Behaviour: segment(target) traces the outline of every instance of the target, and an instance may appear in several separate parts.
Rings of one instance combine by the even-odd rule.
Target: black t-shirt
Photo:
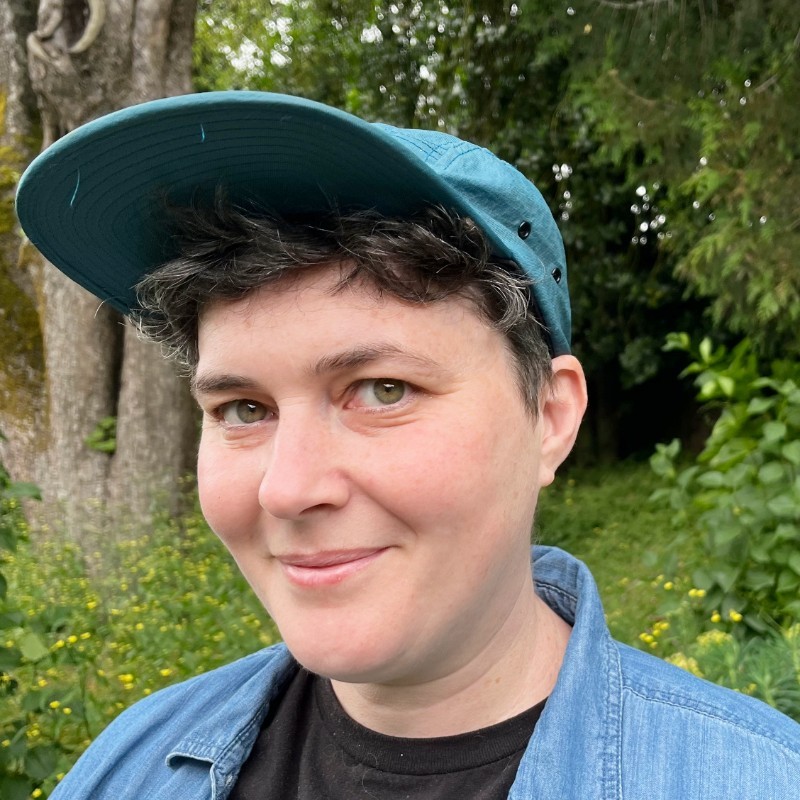
[[[229,800],[390,800],[506,800],[522,756],[542,710],[545,701],[511,719],[480,730],[453,736],[418,739],[397,738],[372,731],[350,719],[339,703],[329,682],[301,668],[268,714]]]

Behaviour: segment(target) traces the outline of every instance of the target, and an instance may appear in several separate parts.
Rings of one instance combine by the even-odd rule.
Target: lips
[[[359,548],[350,550],[325,551],[309,554],[288,554],[276,557],[285,575],[292,583],[302,587],[313,588],[338,584],[369,567],[386,552],[388,548]]]

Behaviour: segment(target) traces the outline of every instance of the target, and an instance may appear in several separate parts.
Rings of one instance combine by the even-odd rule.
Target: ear
[[[570,355],[557,356],[552,362],[553,375],[551,387],[544,397],[539,416],[541,435],[540,479],[542,487],[552,483],[557,469],[572,449],[587,405],[586,383],[582,367],[576,358]]]

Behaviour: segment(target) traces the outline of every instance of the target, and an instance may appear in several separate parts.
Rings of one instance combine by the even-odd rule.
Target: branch
[[[776,72],[754,89],[754,93],[762,93],[777,81],[784,67],[792,60],[794,53],[791,53],[786,56]],[[800,30],[799,28],[792,44],[793,51],[800,48]]]

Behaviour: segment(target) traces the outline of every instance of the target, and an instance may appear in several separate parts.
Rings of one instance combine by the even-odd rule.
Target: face
[[[283,289],[273,287],[236,302],[212,306],[201,319],[195,393],[205,415],[199,457],[199,484],[202,510],[272,617],[294,656],[311,671],[345,682],[406,684],[434,679],[458,669],[482,651],[531,587],[528,547],[537,494],[548,473],[540,464],[540,427],[524,406],[504,338],[480,319],[467,301],[454,298],[422,307],[375,295],[364,287],[331,292],[339,271],[323,270]]]

